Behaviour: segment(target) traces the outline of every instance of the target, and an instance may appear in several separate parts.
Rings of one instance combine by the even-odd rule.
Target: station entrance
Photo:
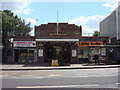
[[[71,49],[69,44],[68,46],[62,45],[48,45],[46,46],[45,47],[45,62],[51,62],[53,60],[58,60],[59,63],[70,63],[71,55]]]

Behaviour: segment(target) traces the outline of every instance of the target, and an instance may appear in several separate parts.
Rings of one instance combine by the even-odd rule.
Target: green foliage
[[[3,40],[3,44],[6,37],[7,36],[30,36],[30,34],[29,34],[32,29],[30,26],[30,22],[29,24],[25,24],[25,20],[21,20],[20,17],[19,19],[17,15],[14,16],[12,12],[9,10],[2,10],[4,11],[0,11],[1,14],[2,12],[2,40],[3,38],[2,42]]]
[[[99,37],[100,36],[100,32],[99,31],[95,31],[93,35],[95,37]]]

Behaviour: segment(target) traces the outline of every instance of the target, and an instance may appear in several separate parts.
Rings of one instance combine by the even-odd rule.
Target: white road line
[[[114,76],[112,75],[76,75],[74,76],[69,76],[72,78],[85,77],[96,77],[105,76],[103,77]],[[116,77],[117,77],[117,76],[116,75]]]
[[[46,78],[44,77],[32,77],[35,78],[40,78],[38,79],[42,78]]]
[[[56,75],[48,75],[48,77],[52,77],[61,76],[60,74]]]
[[[74,87],[89,87],[98,86],[98,84],[92,84],[90,85],[65,85],[53,86],[19,86],[15,88],[61,88]]]
[[[26,77],[30,77],[34,75],[21,75],[24,77],[25,76]]]

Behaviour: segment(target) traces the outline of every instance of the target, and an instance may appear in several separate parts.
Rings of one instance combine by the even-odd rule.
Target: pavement
[[[98,65],[92,64],[71,64],[68,66],[44,66],[36,65],[32,66],[34,65],[27,66],[24,64],[1,64],[0,66],[0,70],[59,70],[64,69],[62,70],[67,69],[89,69],[104,68],[119,68],[120,66],[120,65],[106,65],[102,64]]]

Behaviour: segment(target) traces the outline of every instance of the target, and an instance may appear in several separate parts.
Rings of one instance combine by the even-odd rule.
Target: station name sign
[[[103,42],[78,42],[78,46],[99,46],[103,45]]]
[[[36,41],[14,41],[13,44],[14,47],[36,47]]]

